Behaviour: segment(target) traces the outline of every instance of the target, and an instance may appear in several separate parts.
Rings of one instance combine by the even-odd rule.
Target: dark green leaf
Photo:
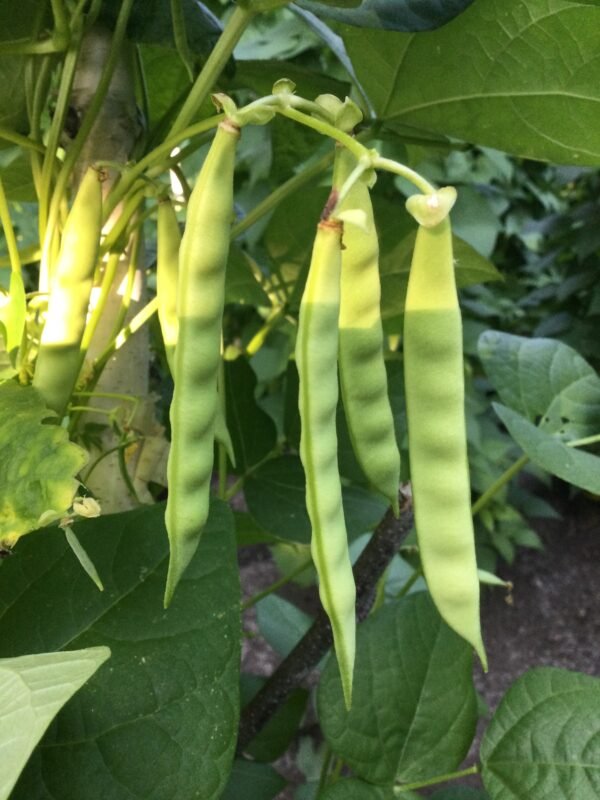
[[[286,785],[286,780],[268,764],[255,763],[239,759],[234,762],[233,770],[226,788],[220,800],[269,800],[273,800]]]
[[[349,91],[349,84],[333,77],[308,68],[291,61],[271,60],[259,60],[250,59],[237,61],[235,77],[232,83],[237,87],[251,89],[259,95],[270,95],[274,82],[284,77],[291,80],[296,86],[296,91],[300,96],[312,98],[322,94],[330,93],[343,98]]]
[[[233,361],[225,361],[226,417],[236,460],[236,470],[243,473],[263,459],[275,446],[277,437],[275,425],[269,416],[257,405],[254,393],[257,381],[255,375],[246,358],[240,357]]]
[[[240,639],[238,573],[231,515],[226,505],[215,501],[199,548],[168,611],[162,608],[168,556],[163,504],[90,520],[74,526],[78,537],[97,567],[105,585],[103,594],[97,591],[72,554],[60,530],[26,537],[13,557],[3,565],[0,587],[0,655],[8,657],[37,650],[58,650],[108,644],[113,654],[107,668],[99,671],[62,710],[33,755],[12,796],[13,800],[49,799],[80,800],[91,795],[119,800],[176,798],[193,800],[202,786],[202,800],[220,799],[234,755],[238,716]]]
[[[426,593],[417,593],[385,606],[359,626],[357,633],[357,653],[354,677],[353,704],[349,713],[344,706],[338,667],[334,659],[329,660],[321,678],[318,694],[319,716],[325,736],[331,748],[363,779],[377,783],[392,783],[396,778],[406,781],[419,780],[456,769],[466,755],[474,734],[477,715],[476,696],[472,681],[472,649],[444,624]]]
[[[476,789],[464,787],[454,787],[450,788],[442,789],[436,792],[431,796],[430,800],[489,800],[489,796],[483,791]]]
[[[283,456],[267,462],[247,479],[245,485],[245,496],[249,511],[262,528],[278,538],[305,544],[310,542],[311,528],[305,505],[305,479],[300,459],[296,456]],[[365,532],[373,530],[382,518],[388,505],[378,496],[358,486],[350,486],[342,488],[345,520],[350,540]]]
[[[442,28],[426,35],[344,29],[344,39],[361,83],[369,95],[380,118],[492,147],[522,156],[570,164],[600,165],[600,128],[597,124],[600,80],[597,39],[600,22],[600,7],[534,0],[525,4],[520,0],[477,0],[466,12]]]
[[[492,800],[597,800],[600,794],[600,679],[581,674],[553,668],[538,668],[525,673],[507,692],[488,727],[481,746],[482,778]]]
[[[225,291],[225,303],[245,304],[269,308],[271,304],[268,297],[253,273],[251,263],[247,254],[236,245],[231,245],[227,267]]]
[[[394,31],[412,32],[432,30],[445,24],[465,10],[474,0],[365,0],[356,8],[346,8],[347,3],[339,0],[324,0],[324,2],[312,2],[312,0],[301,0],[299,5],[321,16],[361,28],[376,28]],[[343,10],[337,6],[344,6]]]
[[[547,431],[565,434],[570,438],[582,438],[596,433],[600,427],[600,379],[593,369],[575,350],[556,340],[546,339],[530,339],[490,330],[483,333],[479,339],[478,351],[487,375],[504,403]]]
[[[571,484],[596,494],[600,494],[600,457],[591,454],[566,445],[550,433],[537,427],[515,411],[503,405],[494,403],[493,407],[513,438],[531,460],[535,464]]]

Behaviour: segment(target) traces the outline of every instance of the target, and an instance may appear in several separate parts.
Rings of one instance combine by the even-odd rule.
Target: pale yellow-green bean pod
[[[341,393],[349,432],[355,455],[369,483],[389,500],[397,517],[399,510],[400,455],[396,440],[393,417],[388,395],[387,376],[384,359],[384,340],[380,310],[381,292],[379,270],[379,247],[369,189],[363,180],[357,180],[339,206],[339,212],[356,209],[363,212],[365,227],[345,223],[343,240],[339,329],[339,366]],[[356,158],[345,148],[337,147],[334,170],[334,186],[339,191],[356,165]]]
[[[487,663],[480,627],[479,588],[472,517],[464,402],[464,373],[461,317],[455,283],[451,229],[448,215],[457,194],[452,187],[446,187],[435,194],[410,198],[406,206],[419,223],[409,280],[405,311],[404,338],[404,362],[411,477],[416,528],[422,565],[430,593],[439,612],[448,625],[473,646],[486,669]]]
[[[313,249],[310,269],[301,303],[297,343],[295,352],[300,381],[299,404],[301,423],[300,453],[306,477],[306,503],[312,527],[311,552],[318,575],[321,602],[331,622],[336,656],[339,666],[345,703],[350,708],[352,693],[352,682],[355,653],[355,587],[348,547],[337,458],[336,410],[339,396],[337,370],[342,223],[332,220],[319,222]]]

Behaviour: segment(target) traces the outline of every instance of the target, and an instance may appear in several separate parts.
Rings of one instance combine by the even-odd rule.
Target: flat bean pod
[[[60,417],[64,416],[70,398],[76,384],[80,367],[80,347],[84,332],[99,249],[102,219],[102,195],[100,174],[91,166],[84,176],[68,216],[62,236],[59,256],[51,280],[47,314],[35,368],[33,384],[41,393],[48,407],[54,410]]]
[[[170,558],[164,602],[168,606],[179,581],[196,550],[209,512],[210,486],[213,467],[215,423],[218,405],[217,385],[221,346],[221,330],[224,301],[225,271],[229,251],[230,229],[233,211],[233,178],[239,129],[227,120],[220,124],[190,197],[186,225],[180,248],[177,311],[179,323],[175,360],[174,393],[170,411],[172,438],[168,466],[169,493],[166,512],[166,524],[170,545]]]
[[[422,565],[432,599],[446,623],[474,647],[483,665],[487,668],[486,656],[480,630],[479,588],[472,518],[464,403],[464,372],[462,348],[462,325],[454,274],[451,228],[448,213],[456,197],[455,189],[447,187],[434,195],[412,197],[406,206],[419,223],[409,280],[405,311],[404,336],[404,361],[411,475],[416,527]]]
[[[384,341],[380,309],[381,291],[379,273],[379,247],[369,190],[363,180],[357,180],[342,202],[339,210],[358,209],[365,213],[366,229],[352,224],[345,224],[343,239],[339,328],[339,369],[342,398],[350,436],[356,457],[368,481],[389,500],[397,517],[399,509],[400,456],[396,441],[393,417],[389,401],[383,345]],[[356,165],[356,159],[347,149],[338,147],[334,167],[334,184],[339,190]]]
[[[301,421],[300,454],[306,477],[306,503],[312,527],[311,552],[318,575],[320,599],[331,623],[346,705],[351,705],[353,668],[355,653],[355,586],[349,554],[337,460],[336,412],[338,399],[337,363],[340,290],[342,223],[335,221],[324,221],[318,224],[309,273],[301,303],[297,343],[295,352],[300,381],[299,406]]]

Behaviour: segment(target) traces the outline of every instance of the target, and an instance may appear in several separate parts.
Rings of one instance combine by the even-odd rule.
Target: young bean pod
[[[48,307],[35,368],[33,384],[41,393],[47,406],[56,412],[60,418],[64,415],[79,374],[80,364],[80,347],[83,336],[98,255],[102,221],[102,195],[100,174],[91,166],[84,176],[67,219],[62,236],[59,257],[51,279]]]
[[[319,223],[312,254],[310,269],[300,307],[299,327],[295,353],[300,382],[299,403],[301,422],[300,454],[306,477],[306,503],[312,527],[311,552],[318,575],[320,599],[331,623],[346,705],[350,708],[355,650],[355,586],[349,554],[337,460],[336,413],[338,398],[337,360],[340,289],[342,222],[328,220]]]
[[[178,262],[181,243],[181,235],[175,211],[170,201],[166,199],[159,203],[157,225],[157,288],[158,316],[164,343],[166,360],[173,377],[175,373],[175,354],[179,327],[177,311]],[[227,427],[221,399],[218,400],[215,421],[215,439],[224,445],[230,460],[235,465],[235,456],[230,435]],[[222,390],[218,386],[219,396]]]
[[[174,393],[170,411],[172,438],[168,466],[169,493],[166,512],[166,524],[170,545],[170,558],[164,602],[167,606],[184,571],[196,551],[209,511],[210,483],[213,470],[215,423],[218,405],[217,385],[221,346],[221,330],[224,301],[225,271],[228,256],[233,205],[233,178],[239,129],[226,119],[219,126],[190,197],[186,225],[180,248],[177,305],[179,324],[175,356]]]
[[[384,341],[380,310],[379,247],[369,190],[363,180],[357,180],[339,206],[339,210],[357,209],[365,213],[365,229],[353,224],[345,224],[343,241],[341,283],[341,299],[339,323],[339,368],[341,392],[349,432],[355,455],[368,481],[389,500],[397,517],[399,509],[400,456],[396,441],[393,417],[389,401],[383,346]],[[334,186],[339,190],[356,165],[356,158],[345,148],[337,147],[334,169]]]
[[[446,623],[474,647],[483,665],[488,668],[480,629],[479,587],[472,520],[464,403],[464,372],[462,348],[462,326],[454,273],[451,229],[448,214],[457,196],[453,187],[447,187],[430,196],[412,196],[406,206],[419,223],[409,280],[405,311],[404,336],[404,361],[411,475],[416,527],[422,566],[433,601]]]

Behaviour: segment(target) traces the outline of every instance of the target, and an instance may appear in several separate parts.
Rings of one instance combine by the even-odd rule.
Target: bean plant
[[[473,678],[489,668],[481,597],[507,588],[495,569],[520,544],[539,544],[509,492],[524,470],[566,481],[576,490],[600,496],[600,378],[574,341],[518,327],[485,324],[519,303],[520,283],[498,289],[510,274],[506,249],[494,265],[489,230],[507,212],[494,191],[516,157],[587,175],[600,164],[598,6],[585,0],[364,0],[199,2],[195,0],[5,0],[0,7],[0,468],[0,800],[62,799],[385,800],[433,795],[439,800],[591,800],[600,796],[600,683],[597,677],[535,664],[510,687],[475,739],[482,708]],[[237,554],[269,550],[275,581],[251,592],[240,584]],[[280,658],[269,674],[251,674],[252,651],[266,640]],[[311,600],[302,610],[278,591],[307,587]],[[306,779],[287,787],[284,753]]]

